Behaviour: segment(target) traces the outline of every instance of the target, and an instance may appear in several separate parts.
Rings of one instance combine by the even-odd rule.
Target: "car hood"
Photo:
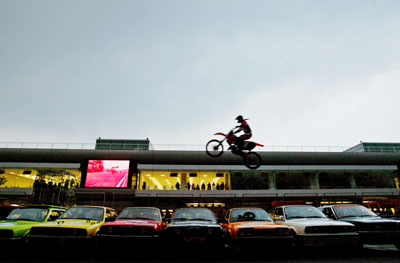
[[[161,221],[148,220],[136,219],[130,219],[132,220],[126,219],[128,220],[117,220],[113,222],[108,222],[103,225],[104,226],[124,226],[128,225],[133,226],[152,227],[156,228],[156,227],[162,223]]]
[[[348,222],[353,223],[351,222],[358,223],[396,223],[400,224],[400,221],[397,220],[387,219],[379,217],[347,217],[349,218],[338,219],[341,221]]]
[[[220,227],[220,225],[214,222],[206,221],[194,220],[190,220],[188,221],[184,221],[174,222],[170,223],[167,227]]]
[[[19,229],[29,229],[31,226],[36,225],[42,223],[42,222],[31,221],[19,220],[13,221],[15,220],[6,220],[4,221],[0,221],[0,229],[14,229],[12,230]]]
[[[237,229],[246,228],[277,228],[282,227],[286,228],[286,226],[278,225],[273,222],[267,221],[252,221],[254,222],[248,221],[250,222],[237,222],[231,223],[232,226]]]
[[[291,219],[293,220],[289,220],[285,221],[285,225],[286,224],[301,226],[305,227],[310,226],[341,226],[352,226],[352,224],[345,222],[337,221],[326,219]]]
[[[84,228],[88,228],[97,226],[103,222],[101,222],[96,220],[76,219],[58,219],[58,220],[41,224],[35,226],[42,227],[67,227]]]

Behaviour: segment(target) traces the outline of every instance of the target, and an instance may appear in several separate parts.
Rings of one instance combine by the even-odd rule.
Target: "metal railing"
[[[0,148],[11,149],[11,148],[24,149],[51,149],[74,150],[96,150],[96,143],[68,143],[46,142],[0,142]],[[257,148],[257,151],[276,152],[343,152],[351,148],[350,146],[286,146],[266,145],[262,148]],[[153,147],[148,150],[152,151],[154,150],[173,151],[204,151],[206,142],[204,145],[182,144],[152,144]],[[367,152],[400,152],[399,147],[389,146],[375,146],[364,150]],[[120,145],[112,144],[108,150],[112,150],[116,149],[129,151],[136,147],[130,145],[126,146],[122,144]],[[144,150],[142,144],[137,144],[137,150]],[[102,148],[103,151],[108,149]]]
[[[67,143],[45,142],[0,142],[0,148],[11,149],[9,148],[26,149],[59,149],[68,150],[72,149],[79,150],[93,150],[97,147],[95,143]],[[282,152],[342,152],[351,147],[345,146],[283,146],[267,145],[262,148],[258,148],[259,151]],[[175,144],[153,144],[153,149],[149,150],[180,151],[205,151],[205,145]],[[129,149],[124,149],[124,145],[120,145],[120,147],[116,147],[121,150],[132,150],[132,145],[129,145]],[[114,150],[116,145],[110,145],[109,150]],[[143,150],[143,145],[138,145],[137,150]],[[108,150],[103,148],[102,148],[102,150]]]

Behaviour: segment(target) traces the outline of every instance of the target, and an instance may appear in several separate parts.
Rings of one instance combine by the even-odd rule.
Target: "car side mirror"
[[[284,216],[280,215],[281,216],[277,216],[275,219],[275,221],[285,221]]]

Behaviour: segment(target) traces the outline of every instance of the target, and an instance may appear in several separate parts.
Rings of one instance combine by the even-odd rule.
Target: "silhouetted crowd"
[[[47,182],[41,178],[39,178],[33,183],[33,187],[32,202],[44,203],[53,204],[57,204],[64,203],[69,197],[73,195],[73,189],[79,184],[72,180],[73,181],[66,180],[64,184],[59,183]]]
[[[201,185],[197,184],[190,184],[189,181],[186,185],[186,189],[182,189],[182,185],[178,182],[174,185],[176,186],[171,186],[171,190],[203,190],[201,191],[210,190],[229,190],[227,185],[224,182],[215,184],[215,182],[206,184],[203,182]],[[142,190],[170,190],[165,186],[164,185],[163,189],[158,189],[156,185],[153,189],[145,182],[144,181],[141,187]]]

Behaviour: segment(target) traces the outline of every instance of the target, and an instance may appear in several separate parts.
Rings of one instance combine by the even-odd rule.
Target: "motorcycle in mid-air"
[[[257,146],[263,147],[263,145],[255,142],[249,141],[244,140],[242,147],[238,147],[238,137],[234,135],[234,128],[227,134],[219,132],[214,135],[220,135],[225,137],[221,140],[213,139],[209,141],[206,145],[206,151],[209,156],[214,157],[218,157],[222,155],[224,151],[223,142],[226,140],[229,145],[228,151],[229,149],[233,154],[242,156],[245,162],[245,166],[251,169],[257,169],[261,164],[261,159],[260,155],[255,152],[250,151]]]

